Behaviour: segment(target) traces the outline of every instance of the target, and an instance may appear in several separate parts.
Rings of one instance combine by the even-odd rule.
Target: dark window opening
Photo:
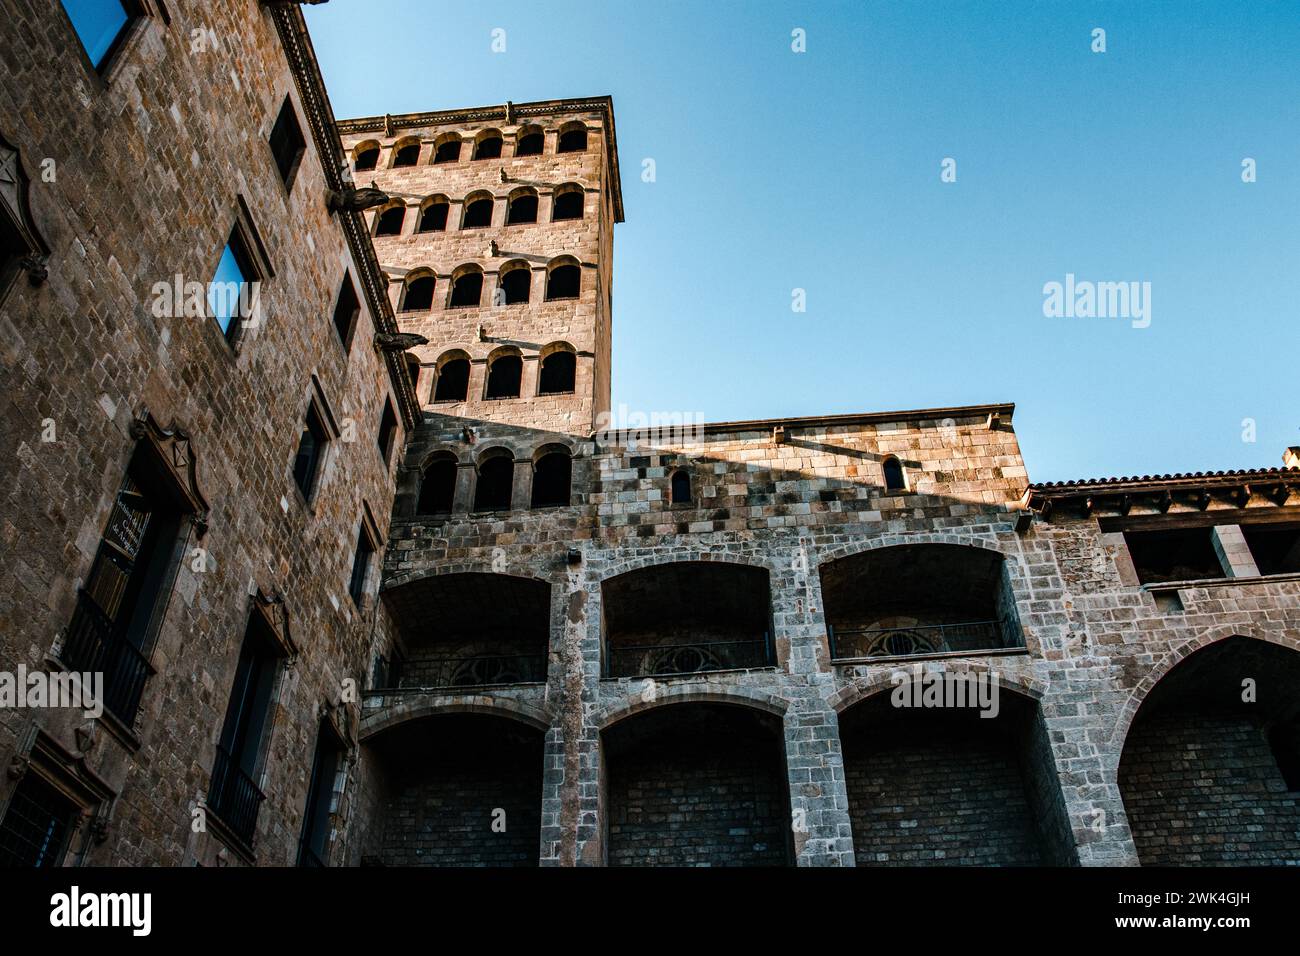
[[[546,300],[574,299],[578,297],[580,292],[580,271],[577,265],[563,265],[552,269],[548,275],[546,293]]]
[[[132,20],[141,15],[141,8],[132,0],[62,0],[65,11],[93,67],[101,73],[126,36]]]
[[[433,398],[434,402],[461,402],[466,400],[470,373],[470,363],[468,359],[453,359],[444,363],[439,370]]]
[[[385,465],[389,462],[397,429],[397,419],[391,401],[386,399],[377,434],[377,444]]]
[[[583,219],[585,194],[581,191],[573,190],[555,196],[553,206],[553,221],[578,220]]]
[[[394,155],[393,164],[394,167],[405,167],[417,165],[420,149],[420,143],[412,143],[399,148]]]
[[[61,863],[78,809],[75,804],[36,773],[29,770],[22,778],[15,789],[0,827],[0,868],[45,868],[57,866]]]
[[[572,393],[575,388],[576,358],[575,353],[565,350],[561,350],[550,353],[543,359],[539,379],[539,394],[553,394]]]
[[[531,132],[518,139],[515,154],[518,157],[542,155],[544,147],[544,134],[540,132]]]
[[[479,141],[476,145],[473,158],[476,160],[495,159],[500,158],[502,150],[502,138],[498,136],[490,136]]]
[[[1211,527],[1157,531],[1125,532],[1124,537],[1140,581],[1144,584],[1174,581],[1221,578],[1226,575],[1213,543]]]
[[[375,551],[364,526],[360,529],[349,584],[349,593],[354,603],[360,607],[364,596],[371,557]]]
[[[479,465],[474,504],[474,511],[505,511],[510,509],[513,484],[513,459],[506,454],[489,458]]]
[[[562,153],[586,151],[587,145],[587,132],[585,128],[571,130],[561,133],[558,141],[557,152]]]
[[[1300,792],[1300,718],[1275,724],[1268,733],[1268,742],[1288,792]]]
[[[461,141],[457,139],[448,141],[436,147],[434,164],[453,163],[459,160],[461,148]]]
[[[454,308],[463,307],[478,307],[481,301],[483,274],[476,271],[465,273],[454,280],[451,298],[449,305]]]
[[[305,499],[310,500],[317,472],[325,450],[329,435],[314,405],[309,408],[301,435],[293,470],[294,481]]]
[[[242,323],[251,318],[254,308],[254,288],[259,276],[239,228],[237,225],[231,233],[208,290],[208,304],[210,313],[229,342],[233,343],[240,334]]]
[[[396,236],[401,234],[406,210],[404,206],[398,205],[384,211],[379,215],[375,232],[375,236]]]
[[[503,304],[507,305],[527,303],[530,297],[531,275],[531,270],[524,268],[519,268],[506,273],[500,278],[500,285],[503,295]]]
[[[504,355],[494,360],[488,370],[486,399],[497,399],[518,398],[520,394],[522,371],[522,359],[517,355]]]
[[[458,468],[456,461],[449,458],[434,460],[423,473],[417,508],[417,513],[422,515],[449,514],[453,508]]]
[[[421,364],[418,358],[408,353],[405,357],[406,370],[413,390],[418,392],[419,379]]]
[[[380,155],[380,149],[377,147],[369,147],[356,153],[354,168],[357,171],[367,171],[376,169]]]
[[[270,137],[270,146],[282,181],[289,186],[305,149],[306,144],[290,99],[286,96]]]
[[[449,209],[449,204],[445,202],[435,202],[427,206],[423,211],[418,226],[419,232],[446,231]]]
[[[299,848],[298,867],[327,867],[331,808],[335,779],[344,755],[344,749],[333,730],[323,721],[318,733]]]
[[[571,478],[572,460],[567,453],[556,451],[543,456],[534,464],[531,507],[536,508],[562,506],[569,506],[571,499]]]
[[[520,224],[531,224],[537,222],[538,204],[538,197],[534,195],[521,195],[510,201],[507,218],[507,225]]]
[[[894,457],[888,457],[883,464],[883,468],[886,490],[906,490],[906,485],[904,472],[900,460]]]
[[[432,307],[435,281],[433,276],[425,276],[412,280],[407,285],[402,311],[429,311]]]
[[[1264,575],[1300,572],[1300,526],[1282,527],[1241,525],[1242,532],[1260,573]]]
[[[345,349],[349,349],[360,312],[360,304],[354,287],[349,275],[345,274],[336,302],[332,320]]]
[[[469,203],[465,208],[463,227],[464,229],[489,227],[491,223],[493,208],[493,200],[489,198],[482,198]]]
[[[671,477],[671,503],[691,503],[691,487],[689,474],[685,471],[679,470],[673,473]]]

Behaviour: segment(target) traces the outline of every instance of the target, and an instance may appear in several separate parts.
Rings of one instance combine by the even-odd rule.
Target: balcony
[[[546,680],[546,655],[536,654],[461,655],[452,656],[380,659],[373,683],[375,690],[401,690],[470,687],[542,682]]]
[[[208,806],[233,833],[248,846],[252,846],[258,814],[264,795],[253,781],[241,769],[238,762],[224,747],[218,746],[207,803]]]
[[[924,625],[866,626],[837,628],[831,625],[827,628],[832,660],[891,657],[948,653],[968,648],[998,648],[1004,646],[1004,622],[999,620]]]
[[[146,682],[155,670],[140,650],[126,639],[85,591],[79,591],[75,610],[67,631],[61,654],[62,661],[70,671],[80,673],[102,673],[104,707],[129,728],[134,721]]]
[[[666,677],[722,670],[770,667],[773,661],[768,634],[759,640],[709,641],[693,643],[646,644],[611,647],[607,654],[607,676]]]

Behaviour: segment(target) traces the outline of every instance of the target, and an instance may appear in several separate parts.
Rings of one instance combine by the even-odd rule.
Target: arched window
[[[489,359],[485,396],[486,399],[499,399],[518,398],[520,394],[522,373],[522,357],[514,351],[499,352],[495,357]]]
[[[416,140],[403,141],[394,148],[392,164],[393,168],[415,166],[418,162],[420,150],[420,142]]]
[[[432,399],[435,402],[462,402],[467,399],[470,370],[470,359],[462,352],[450,352],[441,357],[436,367],[436,376]]]
[[[883,463],[883,467],[886,489],[891,490],[906,490],[906,482],[903,468],[898,458],[890,455]]]
[[[380,156],[380,145],[372,141],[367,141],[356,146],[354,150],[354,170],[359,171],[367,171],[376,169]]]
[[[418,393],[418,388],[421,365],[420,360],[414,355],[409,352],[405,354],[406,368],[413,389]]]
[[[435,231],[446,231],[449,209],[449,203],[445,198],[439,197],[426,202],[423,207],[417,229],[421,233]]]
[[[517,261],[503,267],[499,273],[498,297],[495,304],[502,305],[524,304],[529,301],[532,274],[527,262]]]
[[[399,203],[383,210],[378,216],[376,221],[375,236],[396,236],[401,234],[405,215],[405,206]]]
[[[542,356],[538,391],[539,395],[572,393],[575,389],[576,357],[574,352],[564,347],[558,347]]]
[[[542,155],[544,148],[544,133],[539,127],[527,127],[518,130],[515,153],[516,157],[534,156]]]
[[[587,147],[587,130],[585,126],[577,124],[565,128],[560,134],[557,147],[557,153],[584,152]]]
[[[476,267],[467,267],[452,279],[452,289],[449,304],[450,308],[478,307],[481,302],[483,279],[483,273]]]
[[[459,137],[453,135],[443,138],[435,147],[434,164],[454,163],[459,161],[461,148],[461,141]]]
[[[538,199],[536,191],[530,188],[524,188],[511,195],[509,202],[506,223],[508,225],[537,223]]]
[[[462,225],[462,229],[483,228],[491,225],[493,209],[493,199],[490,194],[476,193],[467,198],[465,204]]]
[[[571,484],[572,458],[566,449],[550,446],[534,458],[531,503],[532,508],[567,506],[571,503]]]
[[[496,159],[500,158],[502,151],[502,137],[498,130],[485,130],[478,135],[473,156],[474,160]]]
[[[585,195],[581,187],[573,186],[561,186],[554,196],[552,216],[553,221],[578,220],[583,219]]]
[[[499,448],[489,450],[479,459],[473,511],[504,511],[510,509],[513,485],[513,457],[507,449]]]
[[[691,486],[689,472],[680,469],[672,472],[670,484],[670,499],[673,504],[691,502]]]
[[[400,311],[429,311],[432,307],[435,283],[435,278],[431,275],[425,274],[413,278],[409,278],[406,282]]]
[[[457,475],[457,463],[455,457],[448,453],[442,453],[435,457],[424,470],[421,483],[416,513],[423,515],[448,514],[452,511],[454,500]]]
[[[574,263],[565,262],[553,266],[548,272],[547,278],[546,295],[546,301],[570,299],[578,298],[580,293],[580,267]]]

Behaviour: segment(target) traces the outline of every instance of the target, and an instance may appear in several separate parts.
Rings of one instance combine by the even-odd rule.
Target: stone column
[[[458,464],[453,505],[453,513],[463,514],[472,510],[476,473],[475,465],[463,462]]]
[[[1239,525],[1216,525],[1212,527],[1214,548],[1228,577],[1255,577],[1260,573]]]
[[[532,474],[532,459],[525,458],[513,460],[513,480],[511,498],[511,510],[526,509],[530,507],[531,503]]]

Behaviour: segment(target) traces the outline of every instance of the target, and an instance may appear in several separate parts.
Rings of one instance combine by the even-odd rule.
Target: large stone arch
[[[623,557],[603,565],[600,577],[593,582],[598,587],[608,581],[623,574],[644,568],[679,563],[703,562],[739,565],[765,569],[774,575],[782,570],[782,563],[774,557],[768,555],[709,551],[685,552],[678,550],[666,550],[653,553]]]
[[[815,570],[834,561],[874,551],[902,546],[921,544],[943,544],[978,548],[999,553],[1006,561],[1019,556],[1019,549],[1010,550],[1002,546],[996,539],[996,531],[978,534],[943,532],[892,533],[869,539],[853,541],[827,549],[815,551],[816,563]]]
[[[361,720],[358,739],[365,742],[396,726],[428,717],[454,713],[477,713],[512,719],[544,732],[548,731],[554,722],[554,715],[542,708],[528,702],[495,695],[474,694],[425,696],[384,707]]]
[[[832,694],[827,700],[828,704],[838,715],[876,695],[895,689],[891,679],[893,674],[910,666],[902,662],[896,662],[864,677],[859,678]],[[1036,703],[1041,701],[1046,691],[1046,684],[1032,675],[1002,672],[981,661],[959,660],[942,661],[944,669],[959,673],[997,673],[1000,685]],[[928,662],[926,666],[931,667],[934,663]]]
[[[590,725],[600,732],[626,719],[649,710],[684,703],[707,703],[726,704],[753,708],[783,719],[790,705],[789,701],[777,695],[745,687],[721,687],[715,683],[703,684],[656,684],[653,698],[646,700],[645,691],[648,679],[631,682],[636,689],[624,698],[604,705],[593,712],[589,719]]]

